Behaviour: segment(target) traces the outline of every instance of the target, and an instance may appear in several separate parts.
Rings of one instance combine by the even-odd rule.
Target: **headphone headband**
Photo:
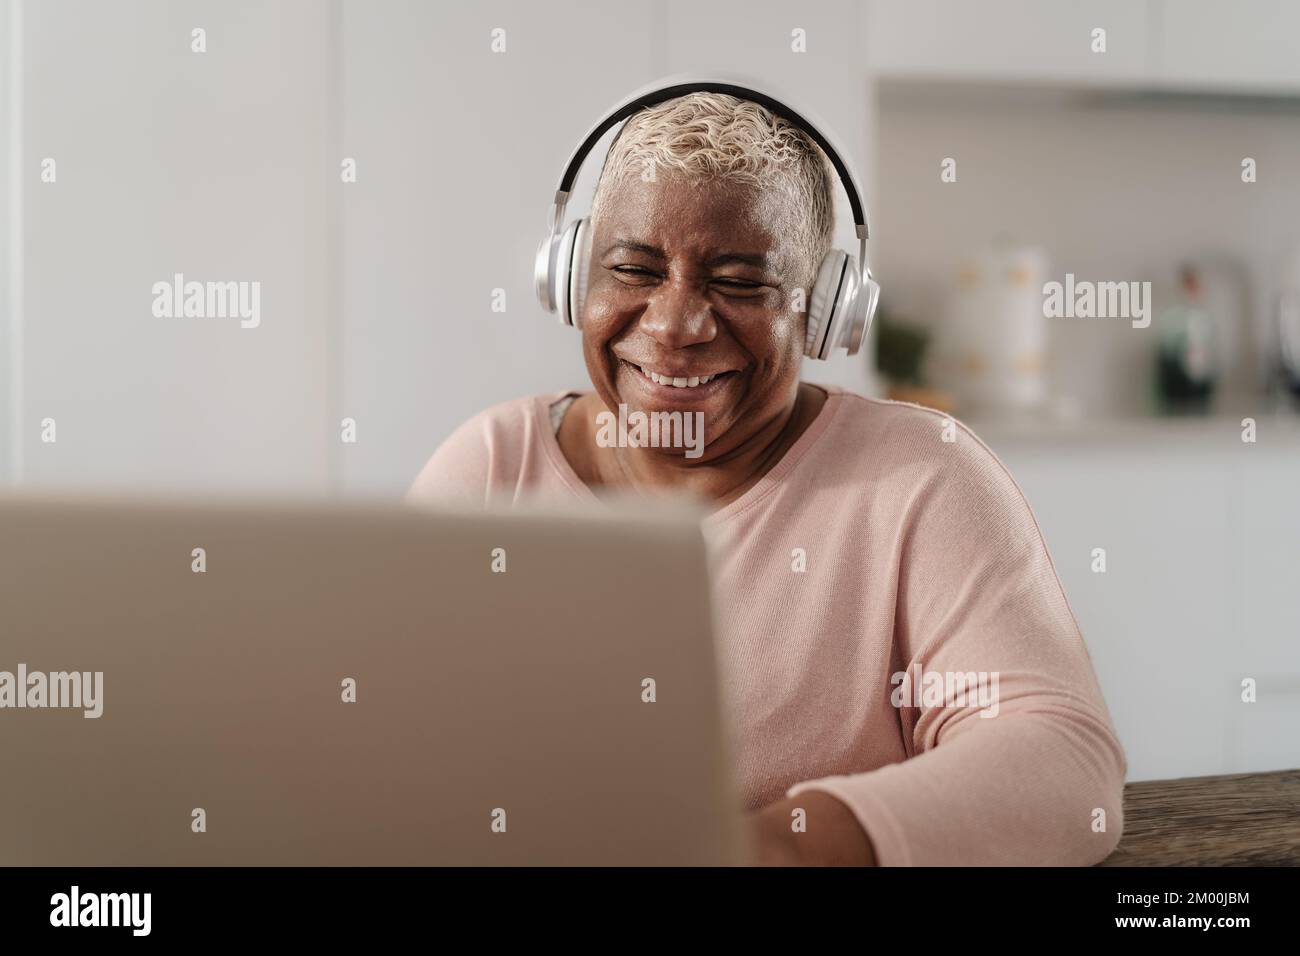
[[[793,124],[810,137],[824,152],[836,171],[849,199],[858,238],[864,242],[869,236],[865,207],[854,175],[829,137],[803,115],[776,98],[738,83],[727,80],[694,79],[682,76],[659,82],[621,102],[602,120],[594,126],[572,155],[563,173],[556,199],[557,212],[562,209],[586,157],[605,133],[616,124],[644,108],[697,92],[713,92],[727,94],[756,103]]]

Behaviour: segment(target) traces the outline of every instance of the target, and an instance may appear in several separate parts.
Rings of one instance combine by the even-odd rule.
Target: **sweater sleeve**
[[[491,417],[485,413],[479,413],[460,425],[436,450],[420,472],[407,492],[406,501],[410,504],[445,504],[481,507],[488,503],[493,465],[493,431]]]
[[[790,797],[811,788],[828,792],[847,804],[871,839],[881,865],[1085,865],[1102,861],[1115,847],[1122,831],[1122,788],[1127,767],[1080,632],[1027,501],[1002,464],[973,434],[962,428],[940,456],[940,466],[916,484],[894,541],[897,558],[893,691],[909,759],[869,771],[800,782],[786,792]]]

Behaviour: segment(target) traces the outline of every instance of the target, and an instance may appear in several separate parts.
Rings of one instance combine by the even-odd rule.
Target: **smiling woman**
[[[409,492],[412,500],[514,501],[551,495],[594,502],[601,488],[687,493],[709,503],[704,529],[716,547],[718,642],[742,788],[762,861],[775,863],[986,864],[1082,864],[1104,859],[1119,840],[1124,759],[1077,626],[1030,508],[1002,464],[972,433],[930,410],[800,381],[803,356],[826,357],[835,344],[855,350],[870,314],[875,286],[830,246],[832,177],[812,133],[760,103],[722,92],[693,91],[632,112],[606,158],[591,219],[564,233],[574,261],[560,285],[561,308],[580,329],[591,390],[533,396],[491,408],[462,425],[435,453]],[[627,410],[647,415],[689,413],[704,423],[703,451],[693,458],[670,448],[599,440],[602,420]],[[898,673],[938,675],[920,696],[894,694]],[[969,674],[988,676],[996,701],[953,691]],[[555,264],[555,237],[542,248],[547,270]]]

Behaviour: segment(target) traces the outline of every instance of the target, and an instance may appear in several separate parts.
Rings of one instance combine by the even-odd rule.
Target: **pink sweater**
[[[868,833],[881,865],[1091,864],[1108,856],[1122,830],[1122,787],[1126,765],[1083,640],[1029,505],[1002,463],[968,429],[919,406],[868,399],[824,385],[830,396],[817,418],[778,464],[742,497],[708,516],[703,529],[715,552],[719,658],[741,792],[751,810],[812,787],[829,792],[847,804]],[[438,449],[410,489],[411,501],[519,500],[543,494],[597,500],[564,459],[547,413],[563,392],[502,403],[468,420]]]

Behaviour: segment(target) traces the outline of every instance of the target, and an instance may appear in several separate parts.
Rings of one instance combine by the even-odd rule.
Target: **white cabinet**
[[[1239,425],[1227,418],[1173,423],[1143,422],[1112,428],[1100,424],[1031,435],[995,426],[975,429],[1010,469],[1033,508],[1086,641],[1135,780],[1279,769],[1300,764],[1300,542],[1300,429],[1293,420],[1260,419],[1258,444],[1241,443]],[[1255,680],[1257,702],[1242,702],[1242,680]],[[1093,571],[1095,548],[1106,549],[1106,573]]]
[[[952,0],[868,0],[866,23],[867,69],[882,76],[1093,82],[1107,84],[1145,80],[1148,62],[1148,4],[1131,0],[1095,0],[1086,4],[1038,0],[983,0],[977,4]],[[1106,52],[1093,52],[1093,30],[1105,29]]]
[[[1161,29],[1153,33],[1152,61],[1154,74],[1164,85],[1214,91],[1300,92],[1300,5],[1292,0],[1235,0],[1231,4],[1216,0],[1165,0],[1160,7]]]
[[[1267,419],[1260,419],[1257,445],[1244,447],[1233,458],[1225,510],[1229,528],[1228,551],[1232,561],[1224,588],[1229,597],[1229,643],[1225,681],[1233,695],[1226,716],[1224,745],[1228,771],[1237,772],[1300,766],[1300,495],[1300,435]],[[1256,702],[1241,702],[1241,683],[1248,678],[1256,683]]]
[[[1094,0],[1085,3],[1051,0],[865,0],[867,69],[879,77],[1146,88],[1208,93],[1300,94],[1300,3],[1288,0]],[[1093,30],[1106,30],[1106,53],[1093,51]]]

